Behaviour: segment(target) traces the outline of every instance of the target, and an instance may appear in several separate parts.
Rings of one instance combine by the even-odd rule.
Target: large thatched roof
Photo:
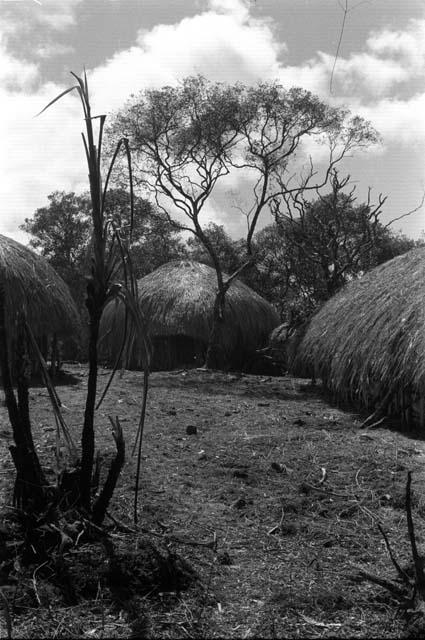
[[[68,335],[75,332],[79,325],[79,319],[77,310],[67,286],[47,261],[19,243],[0,234],[0,282],[5,291],[6,309],[6,320],[13,335],[14,326],[17,313],[22,310],[26,312],[29,323],[36,335],[50,335],[54,333],[61,335]]]
[[[209,338],[212,322],[213,309],[217,285],[215,270],[204,264],[187,260],[170,262],[160,267],[139,281],[138,288],[141,307],[149,324],[151,337],[186,336],[206,344]],[[280,323],[278,314],[270,304],[241,281],[236,280],[231,283],[226,299],[225,324],[221,338],[223,350],[229,354],[234,350],[253,350],[264,345],[271,330]],[[102,322],[101,335],[110,331],[113,324],[120,326],[123,321],[123,309],[112,303],[105,310]],[[112,331],[114,344],[117,342],[116,332]]]
[[[323,306],[310,322],[305,335],[299,346],[293,372],[311,376],[313,372],[324,380],[325,384],[339,396],[358,400],[368,406],[389,393],[409,388],[414,392],[425,393],[425,248],[416,248],[377,267],[359,279],[350,283]]]

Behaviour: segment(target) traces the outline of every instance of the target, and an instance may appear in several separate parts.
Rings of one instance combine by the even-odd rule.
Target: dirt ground
[[[129,371],[117,377],[97,416],[97,445],[106,463],[115,453],[108,416],[119,416],[126,435],[127,461],[111,506],[110,515],[129,531],[109,520],[106,524],[115,543],[133,547],[135,559],[142,535],[187,562],[196,574],[190,585],[167,590],[145,589],[137,601],[137,616],[110,594],[99,579],[95,593],[82,593],[74,604],[62,602],[47,588],[49,576],[36,566],[28,576],[21,567],[15,567],[15,586],[6,585],[14,637],[295,638],[406,637],[405,619],[396,601],[382,588],[358,578],[358,567],[394,580],[394,570],[376,523],[381,523],[402,565],[410,563],[404,503],[407,470],[412,470],[414,515],[419,545],[425,543],[424,443],[418,434],[404,434],[389,429],[361,430],[361,416],[331,406],[321,391],[304,380],[191,370],[152,374],[144,439],[139,513],[141,534],[132,533],[136,459],[132,454],[141,403],[143,374]],[[33,427],[37,444],[45,467],[54,469],[55,425],[45,388],[31,389]],[[87,371],[84,365],[65,365],[65,369],[74,376],[74,383],[57,387],[65,418],[77,442],[81,428]],[[11,437],[4,407],[0,414],[3,503],[11,499],[13,469],[7,448]],[[64,556],[84,558],[85,573],[96,572],[94,550],[71,548]],[[100,389],[107,383],[109,371],[100,370]],[[1,623],[2,637],[6,637],[6,616]],[[9,511],[5,508],[3,522],[7,521]]]

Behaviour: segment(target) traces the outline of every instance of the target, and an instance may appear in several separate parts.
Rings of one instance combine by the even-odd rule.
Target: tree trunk
[[[52,338],[51,349],[51,359],[50,374],[53,380],[56,375],[59,368],[58,363],[59,358],[58,355],[58,344],[57,335],[58,334],[54,333]]]
[[[228,287],[219,287],[214,303],[213,316],[213,320],[210,333],[205,362],[205,369],[223,368],[226,358],[221,338],[225,320],[224,321],[225,298]]]
[[[23,317],[19,320],[16,357],[17,369],[17,400],[14,393],[10,365],[6,321],[4,288],[0,288],[0,365],[7,409],[13,433],[14,445],[9,448],[17,471],[14,498],[17,506],[27,512],[40,512],[46,508],[46,482],[33,442],[29,412],[28,393],[28,378],[31,366],[26,347],[26,335]]]

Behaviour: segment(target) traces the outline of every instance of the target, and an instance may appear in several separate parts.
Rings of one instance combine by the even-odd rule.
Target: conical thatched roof
[[[151,336],[171,337],[176,336],[184,336],[207,344],[211,329],[214,303],[217,286],[215,270],[207,265],[192,261],[185,260],[168,262],[137,282],[141,307],[149,324]],[[280,323],[278,314],[270,304],[241,281],[235,280],[231,285],[227,294],[225,312],[225,325],[221,337],[223,350],[231,357],[232,351],[252,351],[264,345],[271,330]],[[123,309],[113,303],[105,309],[102,321],[101,335],[111,330],[112,325],[121,326],[123,319]],[[116,331],[112,330],[111,336],[113,344],[118,342]]]
[[[0,283],[4,286],[6,305],[6,321],[13,336],[16,315],[20,310],[25,310],[30,325],[35,335],[51,335],[55,333],[62,335],[68,335],[74,333],[79,328],[79,319],[77,310],[67,286],[46,260],[19,243],[0,234]]]
[[[425,248],[414,249],[375,268],[359,279],[350,283],[325,304],[310,322],[298,349],[294,370],[296,374],[320,376],[328,388],[341,397],[355,399],[368,407],[387,394],[409,389],[410,393],[423,395],[425,391]]]

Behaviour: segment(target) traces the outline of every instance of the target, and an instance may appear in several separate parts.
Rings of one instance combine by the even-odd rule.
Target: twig
[[[404,583],[408,586],[413,586],[409,577],[406,573],[400,566],[392,550],[387,536],[382,526],[377,522],[377,526],[383,537],[385,542],[385,544],[391,560],[398,574]]]
[[[384,416],[378,420],[377,421],[370,424],[364,425],[366,424],[361,425],[362,428],[372,429],[377,427],[383,423],[387,418],[387,416]]]
[[[327,471],[325,467],[321,467],[321,477],[318,484],[321,485],[326,481],[327,477]]]
[[[145,423],[147,402],[149,383],[150,364],[146,347],[145,354],[143,384],[142,407],[140,416],[138,429],[132,455],[134,454],[137,442],[137,464],[135,482],[134,506],[133,519],[136,528],[138,524],[138,506],[139,488],[141,468],[142,446],[143,435]]]
[[[190,540],[185,540],[176,536],[170,536],[164,533],[164,537],[165,537],[174,542],[190,546],[209,548],[215,552],[217,548],[217,537],[214,531],[214,536],[212,541],[206,542],[201,542]]]
[[[344,32],[345,28],[346,19],[349,11],[348,6],[348,0],[345,0],[345,7],[340,5],[344,13],[338,42],[333,65],[331,73],[329,89],[331,95],[332,91],[333,79],[335,70],[338,58]]]
[[[362,489],[359,483],[358,478],[360,472],[362,468],[360,466],[355,475],[355,481],[357,486],[360,490]]]
[[[45,561],[34,570],[32,580],[33,587],[37,602],[41,608],[42,604],[38,593],[36,577],[37,572],[44,566],[49,562]]]
[[[399,599],[405,599],[406,595],[403,589],[398,585],[390,580],[381,577],[371,573],[364,569],[355,565],[354,567],[362,577],[388,590]]]
[[[425,200],[425,191],[422,196],[421,203],[411,210],[393,219],[388,223],[385,226],[385,228],[389,227],[393,223],[411,215],[421,209],[424,204]]]
[[[351,499],[352,497],[351,495],[338,493],[316,486],[306,482],[303,482],[303,486],[304,485],[316,491],[337,497]]]
[[[410,541],[415,570],[416,581],[416,585],[423,599],[425,595],[425,578],[421,559],[418,552],[414,530],[413,517],[412,519],[411,496],[411,484],[412,472],[408,470],[406,488],[406,512],[408,532]]]
[[[138,532],[136,530],[131,528],[117,520],[114,516],[107,511],[106,512],[106,516],[120,529],[124,532],[134,534]]]
[[[186,540],[177,536],[172,535],[165,533],[159,533],[143,527],[138,527],[137,530],[129,527],[118,520],[107,511],[106,514],[114,524],[124,532],[127,533],[136,534],[139,532],[159,538],[186,545],[191,546],[209,548],[215,551],[217,546],[217,537],[215,531],[214,533],[213,540],[208,542],[202,542],[191,540]]]
[[[210,589],[215,563],[215,559],[211,562],[210,569],[208,579],[205,590],[203,599],[202,604],[198,618],[196,622],[196,625],[200,625],[206,606],[208,596]]]
[[[1,589],[0,590],[0,598],[2,599],[4,607],[4,612],[6,623],[7,632],[7,636],[8,640],[12,640],[12,621],[9,604],[8,600]]]

